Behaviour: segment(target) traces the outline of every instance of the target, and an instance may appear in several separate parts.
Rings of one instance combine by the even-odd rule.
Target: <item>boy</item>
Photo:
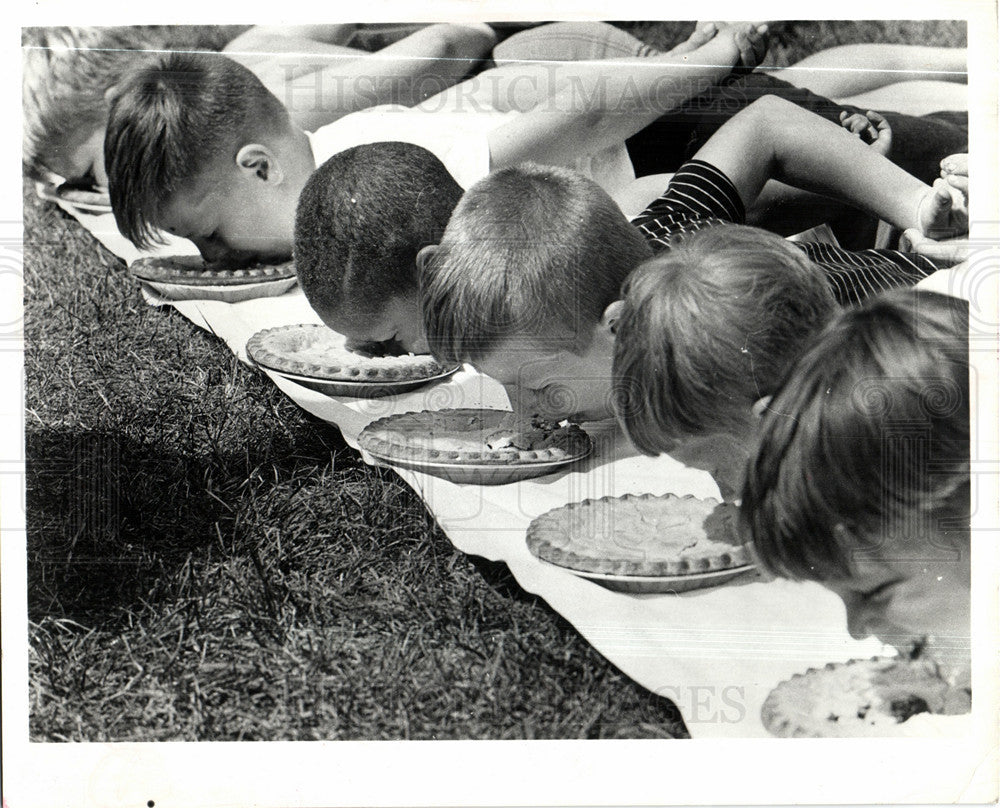
[[[417,103],[427,80],[440,89],[460,80],[475,62],[487,56],[496,39],[486,25],[427,25],[374,54],[341,44],[355,34],[357,26],[327,25],[288,27],[204,26],[69,27],[26,29],[23,36],[24,163],[35,176],[50,172],[69,182],[108,185],[103,163],[103,144],[107,115],[106,95],[130,72],[148,60],[147,51],[222,51],[254,72],[279,97],[288,98],[292,118],[300,127],[315,128],[361,108],[384,102]],[[307,64],[298,50],[314,58]],[[305,82],[311,94],[304,99]]]
[[[139,247],[153,242],[158,228],[193,239],[207,259],[287,256],[292,247],[295,201],[312,169],[331,155],[359,143],[405,139],[435,150],[460,183],[469,184],[492,168],[528,159],[577,164],[578,155],[591,155],[618,144],[673,104],[724,77],[752,43],[761,42],[765,31],[748,26],[720,31],[707,43],[686,56],[636,57],[609,75],[606,62],[574,63],[574,76],[601,86],[612,101],[634,92],[641,108],[632,115],[578,103],[579,83],[560,91],[561,98],[534,97],[537,107],[526,113],[432,112],[438,105],[347,117],[309,136],[291,122],[283,105],[252,74],[229,60],[189,54],[171,54],[129,77],[112,101],[105,144],[111,199],[119,229]],[[522,82],[509,95],[511,101],[531,100],[532,89]],[[623,169],[619,162],[609,167],[610,182],[619,182]],[[503,71],[512,87],[523,72]],[[445,95],[444,102],[464,102],[464,95]],[[631,73],[635,63],[647,69]]]
[[[690,466],[710,471],[726,500],[737,498],[759,412],[807,341],[835,316],[838,307],[828,281],[798,246],[764,230],[726,224],[696,232],[678,246],[639,267],[626,281],[616,323],[612,376],[617,395],[614,408],[626,435],[640,452],[653,456],[666,453]]]
[[[421,354],[427,351],[417,302],[417,255],[424,246],[438,242],[463,190],[436,156],[424,148],[410,143],[382,142],[353,147],[333,156],[312,174],[299,198],[296,215],[294,252],[299,283],[313,309],[330,328],[349,337],[352,343],[394,343],[397,349]]]
[[[651,249],[639,233],[663,246],[675,235],[741,219],[743,208],[771,176],[809,189],[838,194],[900,227],[928,228],[952,219],[952,198],[942,185],[932,189],[900,170],[847,132],[787,102],[767,96],[736,116],[675,177],[666,193],[631,227],[600,190],[554,169],[525,167],[497,172],[468,191],[459,203],[438,248],[426,248],[420,255],[425,331],[433,352],[448,361],[467,360],[508,387],[513,406],[553,417],[602,418],[612,413],[612,365],[616,328],[621,315],[620,288],[625,278]],[[790,246],[788,251],[802,249],[824,269],[832,289],[850,301],[878,288],[914,282],[936,268],[927,259],[886,251],[847,252],[824,246]]]
[[[970,624],[970,448],[968,340],[968,306],[965,301],[925,291],[901,290],[879,297],[862,308],[842,312],[791,368],[760,425],[758,446],[742,493],[742,512],[762,566],[778,576],[819,582],[844,599],[850,633],[860,639],[872,634],[904,653],[924,652],[943,665],[952,680],[968,681]]]

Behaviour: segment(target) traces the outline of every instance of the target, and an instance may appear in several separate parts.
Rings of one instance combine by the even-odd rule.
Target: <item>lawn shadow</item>
[[[171,452],[112,431],[42,429],[27,433],[26,491],[29,619],[69,619],[85,625],[112,625],[136,607],[168,597],[165,586],[181,593],[185,566],[219,548],[219,557],[232,551],[233,542],[249,539],[240,518],[240,500],[265,489],[271,480],[292,477],[306,469],[314,473],[330,464],[335,451],[349,451],[337,432],[334,446],[320,439],[285,453],[250,443],[223,454],[217,450],[200,456]],[[249,541],[245,551],[254,552]]]

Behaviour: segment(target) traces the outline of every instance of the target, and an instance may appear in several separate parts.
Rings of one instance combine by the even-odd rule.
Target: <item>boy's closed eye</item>
[[[866,591],[859,593],[859,597],[865,602],[870,604],[883,602],[889,600],[894,588],[899,584],[901,579],[891,579]]]

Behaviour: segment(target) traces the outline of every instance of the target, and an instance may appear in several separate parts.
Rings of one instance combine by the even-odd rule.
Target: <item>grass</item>
[[[238,363],[223,345],[172,310],[147,307],[120,262],[60,211],[38,201],[25,183],[25,340],[31,739],[42,741],[74,741],[684,737],[686,732],[673,705],[630,682],[539,599],[522,591],[504,566],[456,553],[416,496],[390,472],[365,466],[334,429],[301,412],[264,379]],[[949,23],[847,23],[776,25],[773,57],[777,65],[839,41],[965,42],[962,27]],[[672,41],[689,25],[624,23],[656,45]]]
[[[504,567],[458,554],[428,516],[420,500],[390,472],[366,467],[335,430],[298,410],[267,381],[240,365],[223,345],[172,311],[147,307],[121,264],[64,214],[39,202],[25,186],[25,330],[26,334],[31,737],[36,740],[281,740],[332,739],[658,737],[684,733],[673,706],[635,686],[604,660],[543,602],[521,591]]]

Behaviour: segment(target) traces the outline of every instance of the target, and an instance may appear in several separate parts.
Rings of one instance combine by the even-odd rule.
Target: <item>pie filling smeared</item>
[[[967,688],[953,687],[940,676],[936,665],[930,659],[877,658],[831,663],[820,669],[811,669],[780,684],[770,693],[762,708],[762,719],[767,729],[774,735],[790,737],[848,737],[862,735],[891,734],[893,728],[920,713],[957,714],[967,713],[971,708],[971,694]]]
[[[579,458],[588,455],[593,445],[589,437],[576,425],[545,422],[537,419],[527,424],[519,423],[511,411],[468,409],[447,409],[403,414],[377,420],[366,427],[361,436],[362,445],[375,454],[410,462],[508,464],[561,461]]]

